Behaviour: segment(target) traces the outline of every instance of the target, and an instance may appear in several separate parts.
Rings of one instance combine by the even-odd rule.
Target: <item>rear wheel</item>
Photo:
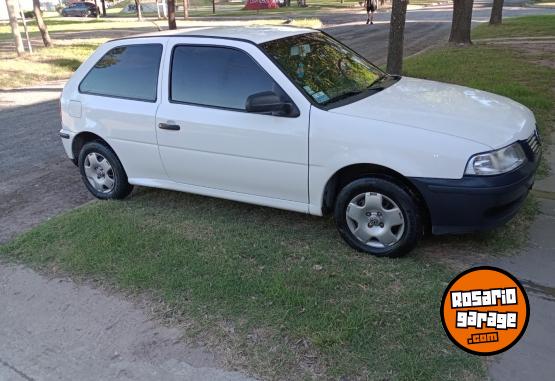
[[[79,154],[78,163],[82,178],[88,190],[96,197],[100,199],[121,199],[125,197],[132,191],[133,187],[128,183],[127,176],[121,163],[112,150],[100,142],[95,141],[84,144]]]
[[[413,249],[421,235],[422,228],[418,205],[408,192],[396,183],[386,179],[369,177],[356,180],[345,186],[338,195],[335,207],[335,219],[338,230],[345,241],[356,250],[378,256],[385,256],[392,257],[404,255]]]

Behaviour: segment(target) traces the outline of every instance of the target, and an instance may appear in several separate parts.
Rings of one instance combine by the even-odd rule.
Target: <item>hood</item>
[[[460,86],[413,78],[403,77],[395,84],[376,94],[350,104],[329,110],[330,112],[413,127],[459,137],[486,145],[494,149],[508,145],[515,141],[528,138],[535,130],[535,119],[531,111],[523,105],[504,97],[486,92]]]

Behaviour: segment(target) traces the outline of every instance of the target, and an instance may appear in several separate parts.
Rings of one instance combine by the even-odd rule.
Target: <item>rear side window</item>
[[[99,60],[82,81],[79,87],[79,92],[90,94],[124,98],[152,102],[156,101],[158,76],[162,51],[162,45],[158,44],[120,46],[112,49]]]
[[[172,60],[170,96],[171,101],[238,110],[245,110],[246,101],[249,96],[259,92],[272,91],[279,95],[284,95],[282,90],[266,72],[245,52],[233,48],[204,46],[190,46],[184,45],[175,47]]]

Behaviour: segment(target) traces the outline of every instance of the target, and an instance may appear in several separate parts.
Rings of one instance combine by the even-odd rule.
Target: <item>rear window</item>
[[[162,44],[142,44],[116,47],[107,52],[95,65],[83,79],[79,87],[79,92],[90,94],[154,102],[157,97],[157,87],[162,48]]]

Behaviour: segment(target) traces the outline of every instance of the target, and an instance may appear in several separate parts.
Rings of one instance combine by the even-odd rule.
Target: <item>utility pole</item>
[[[31,54],[33,53],[32,48],[32,46],[30,40],[27,26],[25,16],[23,10],[21,6],[21,2],[18,0],[18,6],[20,11],[20,15],[22,19],[23,24],[27,42],[29,53]]]

